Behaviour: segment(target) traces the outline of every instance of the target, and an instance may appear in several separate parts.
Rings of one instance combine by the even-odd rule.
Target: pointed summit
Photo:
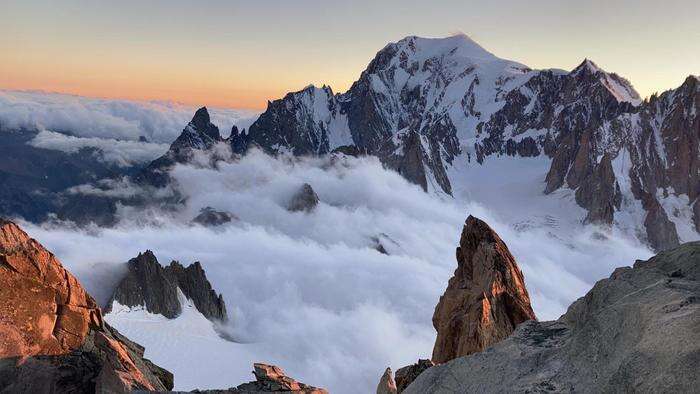
[[[191,122],[192,123],[198,126],[205,127],[210,123],[210,116],[206,107],[207,106],[203,106],[196,111],[194,116]]]
[[[195,149],[202,150],[211,148],[215,144],[223,140],[217,126],[211,123],[209,114],[206,107],[202,107],[196,111],[193,118],[185,128],[179,137],[175,140],[171,146],[171,150]]]
[[[136,176],[135,180],[139,183],[146,183],[158,187],[163,187],[168,183],[169,179],[168,170],[172,168],[175,163],[186,163],[191,160],[195,151],[202,151],[210,149],[218,143],[224,141],[217,126],[211,123],[210,116],[206,107],[201,107],[196,111],[194,116],[178,137],[171,145],[168,152],[153,161]]]
[[[641,103],[641,97],[628,80],[614,73],[608,73],[586,57],[583,62],[573,69],[569,75],[579,80],[588,81],[599,81],[602,86],[619,102],[628,102],[636,106]]]
[[[435,309],[432,321],[437,333],[432,360],[437,363],[443,363],[458,357],[481,351],[493,344],[506,338],[512,333],[517,325],[525,321],[535,319],[526,287],[523,274],[506,245],[494,230],[482,220],[469,216],[465,223],[456,255],[458,265]]]
[[[206,107],[200,107],[196,112],[193,118],[189,124],[188,123],[188,128],[193,128],[197,132],[205,135],[211,139],[216,141],[221,140],[220,133],[218,127],[211,123],[210,116]],[[187,128],[184,130],[187,131]]]
[[[592,61],[587,58],[585,58],[582,63],[581,63],[575,68],[571,72],[572,75],[578,75],[581,73],[589,73],[593,75],[601,71],[603,71],[599,66]]]

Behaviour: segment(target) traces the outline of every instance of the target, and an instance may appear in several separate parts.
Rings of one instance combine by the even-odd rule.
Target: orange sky
[[[125,1],[110,3],[88,1],[37,2],[39,1],[5,1],[0,16],[0,88],[45,90],[100,97],[169,100],[188,104],[261,109],[267,101],[310,84],[328,84],[336,91],[345,91],[380,48],[407,35],[442,36],[462,30],[499,57],[520,61],[534,68],[572,68],[587,57],[630,80],[643,96],[678,86],[688,74],[700,74],[700,2],[690,0],[662,2],[648,1],[596,0],[588,2],[552,1],[524,2],[509,0],[487,5],[477,1],[416,2],[410,1],[256,1]]]

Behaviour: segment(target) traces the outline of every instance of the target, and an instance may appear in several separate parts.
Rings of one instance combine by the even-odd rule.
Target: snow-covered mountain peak
[[[600,71],[603,71],[597,64],[587,58],[585,58],[582,63],[581,63],[575,68],[571,72],[572,76],[576,76],[582,73],[596,74]]]
[[[497,57],[485,49],[465,34],[460,34],[442,38],[427,38],[415,36],[409,36],[397,42],[396,45],[399,49],[415,56],[415,60],[424,60],[435,57],[443,56],[447,56],[455,58],[466,58],[474,60],[485,60],[489,61],[498,59]]]
[[[636,106],[642,102],[641,97],[628,80],[614,73],[608,73],[592,61],[586,58],[584,61],[571,71],[570,76],[582,80],[590,80],[597,79],[615,98],[619,102],[628,102]]]

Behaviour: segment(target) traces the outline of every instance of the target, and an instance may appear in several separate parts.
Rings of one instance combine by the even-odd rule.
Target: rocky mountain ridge
[[[357,80],[346,93],[334,93],[330,87],[309,87],[273,101],[247,131],[234,128],[229,139],[222,138],[202,107],[166,155],[154,161],[139,179],[150,179],[150,184],[163,185],[168,166],[191,159],[192,152],[223,143],[238,155],[255,146],[270,154],[321,155],[333,152],[377,156],[383,164],[430,192],[453,194],[453,184],[465,166],[488,166],[492,157],[532,158],[543,157],[551,162],[541,190],[547,195],[563,188],[574,191],[576,203],[588,211],[583,222],[610,227],[623,217],[632,216],[639,237],[657,250],[673,247],[682,240],[697,239],[700,226],[700,167],[700,121],[697,115],[700,108],[700,81],[691,75],[680,87],[644,101],[625,78],[605,71],[587,59],[571,71],[531,69],[519,63],[498,58],[464,35],[438,39],[409,36],[380,50]]]
[[[518,324],[528,320],[536,320],[525,284],[524,277],[514,258],[503,241],[486,223],[470,215],[466,221],[461,235],[460,244],[456,251],[458,266],[445,291],[437,304],[433,317],[433,324],[437,332],[437,336],[432,357],[433,362],[440,363],[483,350],[493,344],[502,340],[510,335]]]
[[[164,267],[158,261],[152,251],[148,250],[128,262],[128,273],[119,283],[105,309],[106,313],[110,312],[115,302],[127,307],[143,307],[151,313],[160,314],[170,319],[175,318],[181,314],[183,306],[177,292],[181,292],[183,296],[192,301],[197,310],[209,320],[220,322],[226,322],[228,318],[225,303],[222,295],[215,292],[210,283],[200,263],[196,262],[186,267],[175,261]]]

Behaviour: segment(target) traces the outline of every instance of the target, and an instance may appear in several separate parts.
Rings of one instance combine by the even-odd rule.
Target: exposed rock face
[[[235,215],[229,212],[222,211],[218,211],[211,207],[206,207],[201,209],[199,214],[191,222],[206,226],[220,226],[238,219]]]
[[[389,254],[384,246],[378,237],[371,237],[372,242],[373,244],[373,248],[377,251],[382,254],[387,255]]]
[[[162,266],[151,251],[147,250],[128,262],[129,271],[126,276],[117,287],[106,309],[108,313],[114,301],[122,305],[131,307],[138,306],[144,306],[149,312],[162,315],[171,319],[181,314],[182,308],[177,293],[178,287],[188,299],[192,300],[197,309],[208,319],[223,321],[227,320],[226,308],[222,295],[217,295],[210,284],[200,263],[196,262],[186,268],[176,261],[171,262],[166,268]]]
[[[54,355],[66,353],[82,344],[91,327],[102,327],[101,312],[95,302],[72,275],[66,271],[55,257],[13,223],[0,219],[0,268],[2,272],[0,290],[0,357],[32,356],[37,354]]]
[[[251,127],[249,133],[231,140],[237,147],[255,145],[270,153],[290,152],[298,155],[321,154],[354,146],[357,152],[378,157],[384,164],[427,191],[453,192],[449,175],[456,157],[462,156],[469,165],[488,165],[489,156],[530,157],[544,155],[552,159],[546,179],[545,194],[565,187],[575,190],[577,203],[588,211],[585,222],[608,225],[614,223],[615,213],[630,207],[646,193],[656,196],[659,188],[671,194],[688,196],[691,203],[700,193],[700,92],[698,78],[691,76],[678,88],[644,102],[629,82],[620,76],[605,71],[587,59],[570,72],[555,70],[532,70],[522,64],[497,58],[464,35],[433,40],[410,36],[381,49],[347,93],[334,94],[329,87],[317,88],[311,86],[268,104],[268,108]],[[645,227],[652,235],[646,240],[653,246],[662,231],[677,232],[671,222],[667,228]],[[619,186],[637,183],[632,190]]]
[[[159,158],[153,161],[144,169],[135,178],[138,183],[159,187],[163,187],[167,185],[170,179],[167,171],[171,169],[176,163],[187,163],[192,161],[193,156],[195,151],[205,151],[210,149],[220,142],[224,141],[220,134],[218,127],[211,123],[209,113],[205,106],[197,110],[193,118],[185,128],[178,138],[172,143],[168,152]]]
[[[371,244],[372,248],[382,254],[390,255],[389,250],[393,250],[396,248],[400,250],[401,248],[400,244],[397,242],[386,233],[379,233],[378,235],[370,237]],[[388,251],[387,248],[390,247]]]
[[[387,368],[381,377],[376,390],[376,394],[397,394],[397,387],[395,382],[393,376],[391,368]]]
[[[589,211],[584,222],[609,225],[613,223],[615,209],[619,211],[621,202],[621,193],[620,188],[616,180],[609,155],[605,154],[601,160],[592,171],[592,174],[582,182],[575,195],[577,203]]]
[[[128,261],[128,272],[125,278],[120,282],[105,309],[107,313],[111,311],[111,307],[114,301],[126,306],[144,306],[149,312],[162,315],[168,318],[176,318],[181,312],[181,307],[177,295],[177,285],[173,282],[171,277],[161,265],[151,251],[147,251]]]
[[[650,245],[656,250],[664,250],[672,248],[679,245],[679,239],[676,230],[675,225],[671,222],[663,208],[655,197],[647,193],[643,193],[642,200],[643,206],[647,212],[644,222],[647,232],[647,238]]]
[[[617,268],[609,278],[599,281],[585,296],[574,302],[559,320],[547,322],[530,321],[519,325],[512,336],[483,352],[460,358],[428,369],[409,386],[405,393],[506,392],[695,392],[700,382],[700,376],[697,372],[700,364],[700,242],[692,242],[661,253],[647,261],[637,261],[633,267]]]
[[[313,189],[308,183],[304,183],[296,193],[292,197],[288,205],[287,209],[292,212],[296,212],[300,211],[309,212],[313,211],[319,202],[319,198]]]
[[[294,155],[322,154],[330,151],[329,147],[328,122],[340,115],[340,105],[330,87],[317,88],[313,86],[309,86],[301,91],[287,94],[283,99],[268,102],[268,108],[250,127],[245,137],[232,138],[230,142],[235,151],[241,151],[239,147],[254,144],[263,148],[270,153],[277,154],[289,148]]]
[[[395,374],[395,379],[398,393],[403,392],[422,372],[435,365],[431,360],[427,359],[419,359],[417,363],[398,369]]]
[[[202,391],[205,393],[236,394],[273,393],[308,394],[329,394],[325,389],[317,388],[297,381],[287,376],[283,370],[276,366],[259,363],[255,363],[253,373],[256,380],[248,383],[241,384],[235,388],[231,388],[227,390],[210,390]]]
[[[13,223],[0,219],[0,316],[0,392],[81,392],[120,393],[137,389],[152,390],[172,389],[172,375],[143,358],[143,348],[127,339],[103,322],[101,312],[94,300],[52,254]]]
[[[435,310],[432,323],[438,332],[431,360],[437,363],[443,363],[458,357],[481,351],[489,346],[506,338],[511,334],[517,325],[525,321],[535,319],[522,273],[504,242],[500,238],[487,224],[470,215],[465,223],[456,253],[458,266]]]
[[[198,310],[206,317],[211,320],[226,321],[228,318],[224,300],[221,294],[217,295],[207,278],[204,270],[198,261],[186,267],[174,260],[166,269],[174,280],[173,280],[182,291],[187,298],[191,299]]]

